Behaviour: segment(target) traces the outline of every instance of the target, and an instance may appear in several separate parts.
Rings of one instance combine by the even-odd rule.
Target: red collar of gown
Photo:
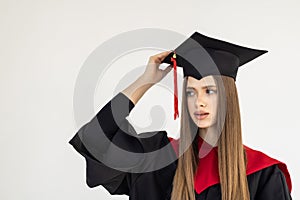
[[[194,183],[195,191],[199,194],[207,188],[215,184],[221,183],[220,182],[218,168],[218,147],[213,147],[199,136],[198,148],[199,152],[199,156],[201,164],[198,165],[197,171],[195,175]],[[252,149],[244,145],[246,151],[248,162],[246,172],[247,175],[251,174],[258,171],[275,164],[278,164],[279,169],[284,173],[289,190],[291,193],[292,185],[290,175],[288,170],[286,164],[280,161],[270,157],[262,152]],[[169,137],[169,139],[178,157],[178,147],[179,141]],[[258,159],[261,162],[257,162]]]

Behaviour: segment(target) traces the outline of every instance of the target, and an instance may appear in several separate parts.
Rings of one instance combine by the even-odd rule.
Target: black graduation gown
[[[114,154],[110,149],[111,141],[118,146],[126,150],[134,152],[150,152],[161,148],[170,143],[166,131],[150,132],[139,134],[140,135],[151,135],[149,138],[133,137],[137,135],[134,129],[126,118],[134,106],[134,105],[127,96],[120,92],[109,101],[89,122],[82,126],[69,142],[86,160],[86,182],[88,186],[92,188],[101,185],[111,194],[123,194],[128,195],[130,200],[164,200],[169,199],[172,191],[172,183],[177,165],[177,160],[163,168],[151,172],[139,173],[131,173],[129,169],[127,172],[117,170],[109,167],[102,163],[98,158],[109,160],[118,163],[124,163],[124,166],[133,168],[140,164],[140,158],[134,158],[130,159]],[[285,200],[292,199],[283,172],[279,169],[277,165],[272,165],[247,176],[251,200]],[[221,199],[221,193],[220,184],[215,184],[202,191],[199,195],[195,192],[197,200],[212,200]],[[166,150],[168,156],[172,157],[177,156],[172,147]]]

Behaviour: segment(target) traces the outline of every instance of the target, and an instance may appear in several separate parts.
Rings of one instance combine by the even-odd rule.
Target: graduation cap
[[[177,66],[183,68],[184,77],[191,76],[199,80],[204,77],[210,75],[222,75],[230,77],[236,80],[237,71],[239,67],[263,54],[267,52],[266,50],[261,50],[245,47],[203,35],[198,32],[194,32],[193,34],[182,43],[173,51],[167,56],[164,59],[161,63],[165,63],[172,64],[174,69],[174,107],[175,111],[174,116],[174,121],[178,116],[177,80]]]

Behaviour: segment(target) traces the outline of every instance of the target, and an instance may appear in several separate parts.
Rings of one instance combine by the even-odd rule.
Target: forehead
[[[211,76],[206,76],[200,79],[201,80],[196,79],[191,76],[188,76],[187,82],[187,86],[201,87],[203,86],[212,85],[216,85],[214,78],[210,75]]]

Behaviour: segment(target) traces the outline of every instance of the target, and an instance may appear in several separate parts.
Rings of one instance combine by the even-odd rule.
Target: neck
[[[198,133],[201,138],[206,142],[212,146],[214,147],[218,145],[217,143],[219,138],[219,135],[221,134],[218,134],[215,126],[210,126],[212,127],[204,128],[199,128]]]

